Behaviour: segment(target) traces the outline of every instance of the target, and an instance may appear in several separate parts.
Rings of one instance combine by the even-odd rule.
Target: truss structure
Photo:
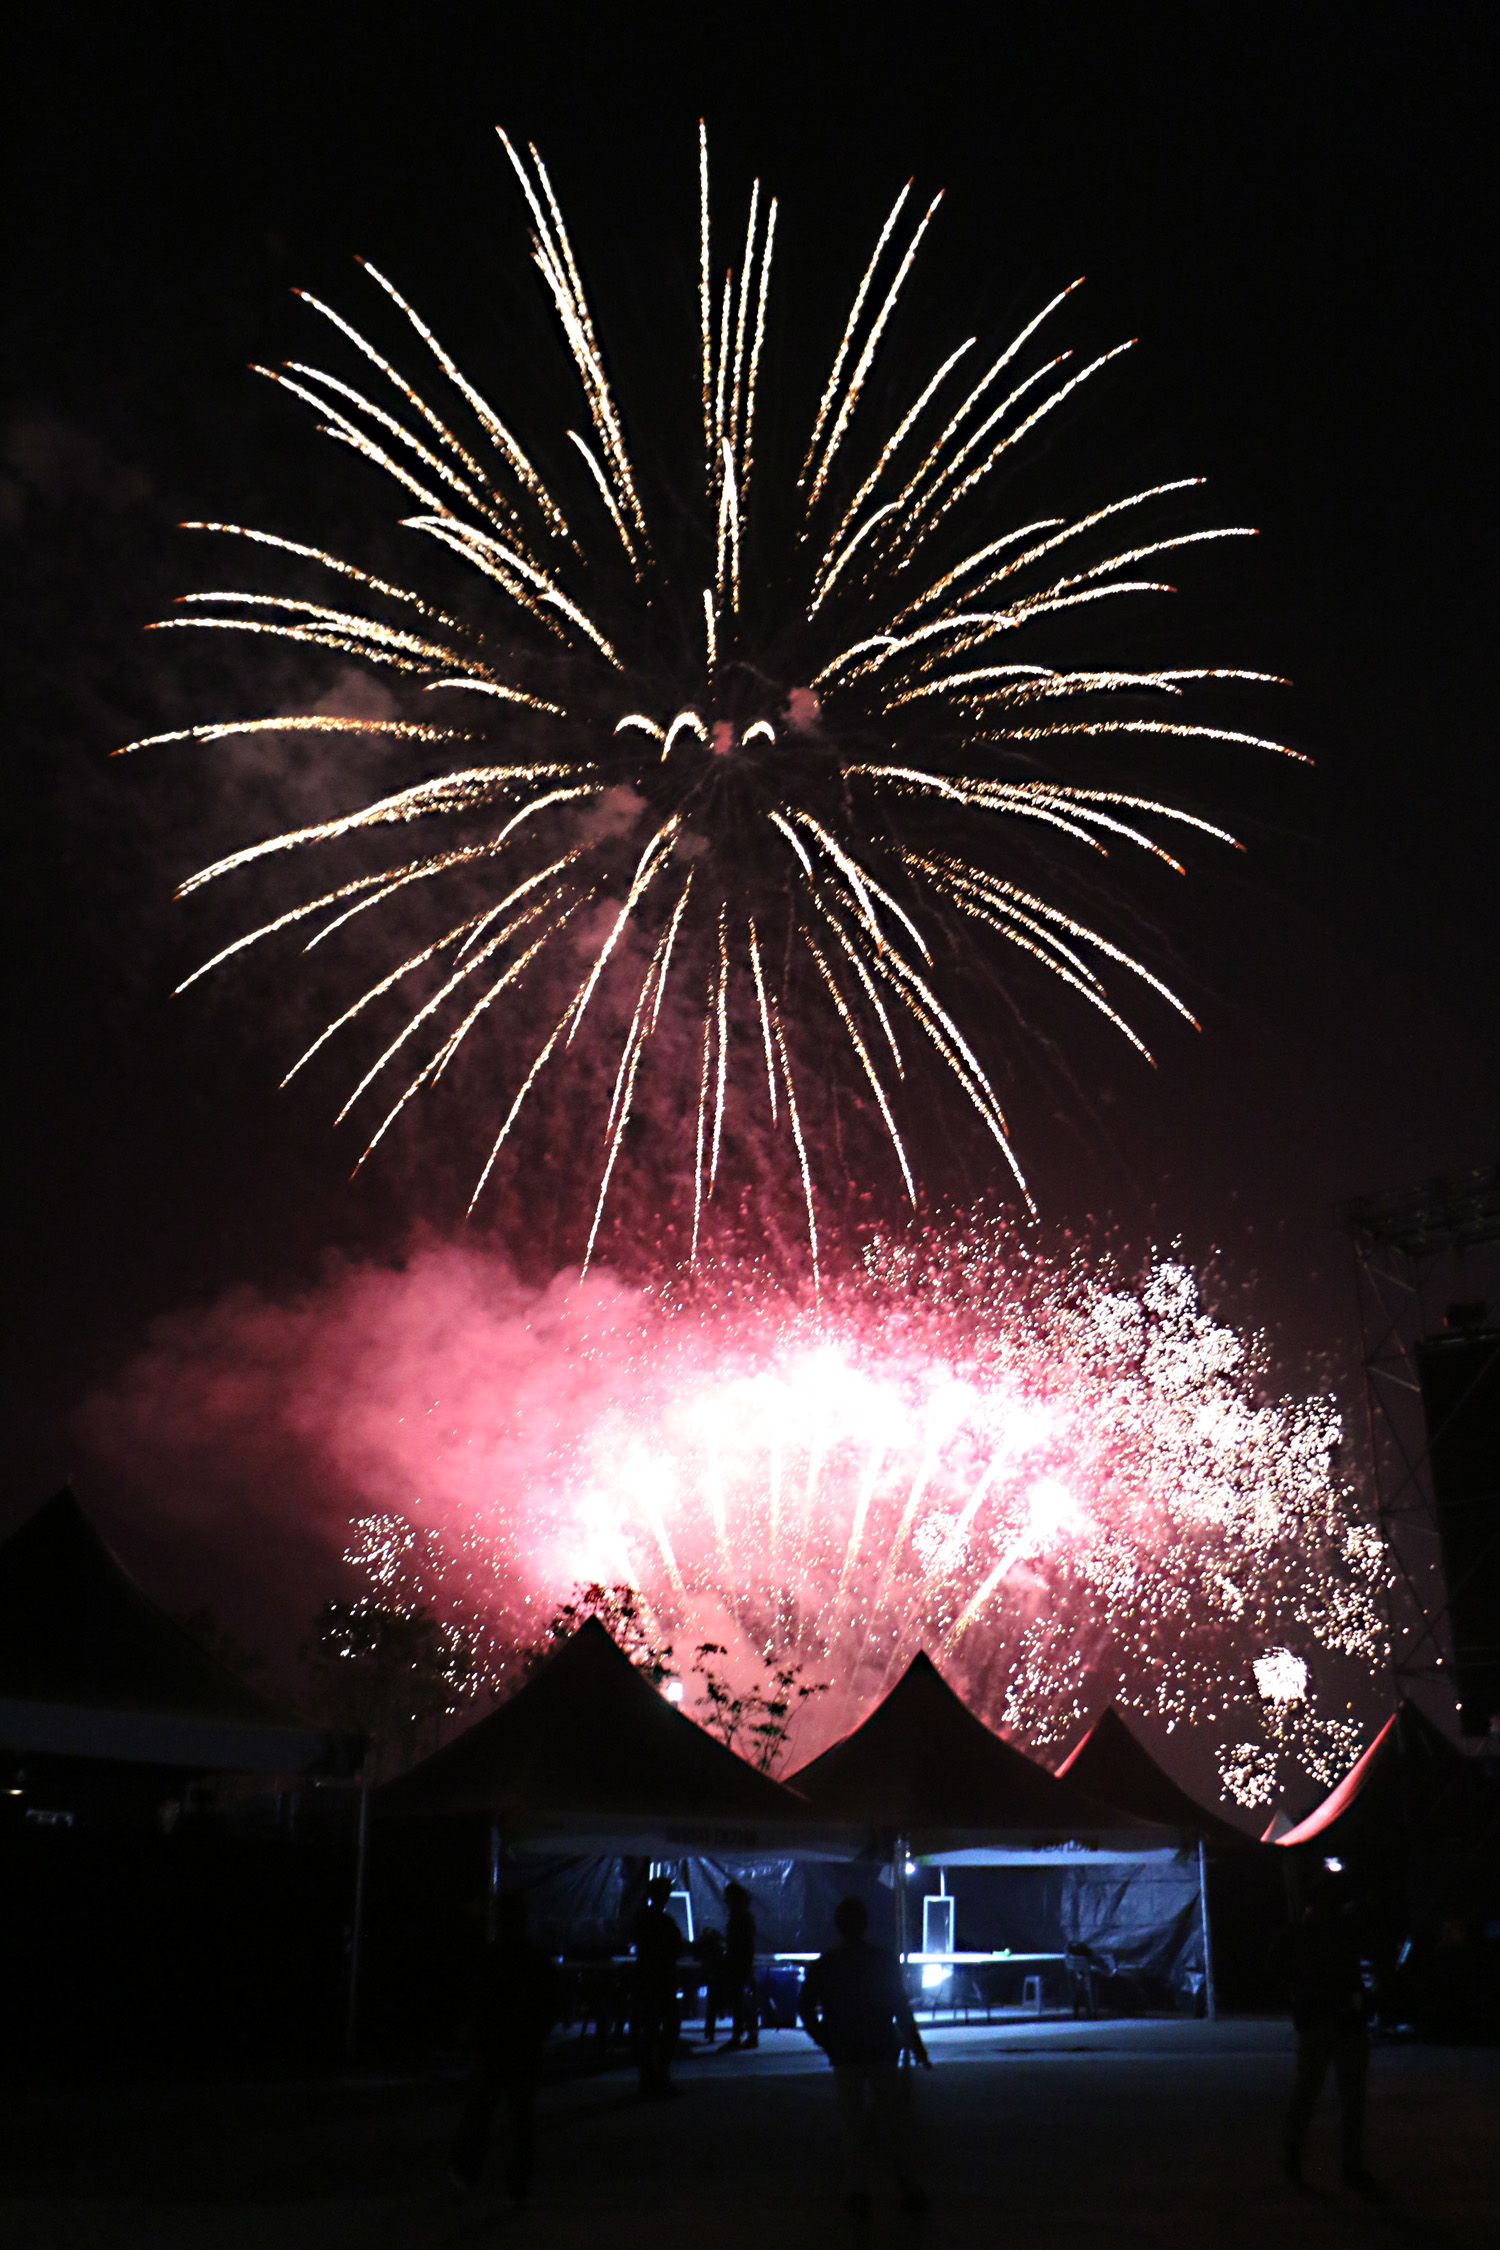
[[[1409,1190],[1360,1198],[1341,1206],[1335,1216],[1353,1246],[1373,1483],[1379,1525],[1391,1560],[1389,1618],[1393,1687],[1398,1700],[1420,1685],[1451,1703],[1456,1691],[1447,1595],[1441,1562],[1428,1440],[1415,1352],[1417,1343],[1442,1331],[1445,1305],[1473,1294],[1477,1259],[1500,1275],[1500,1164],[1429,1181]]]

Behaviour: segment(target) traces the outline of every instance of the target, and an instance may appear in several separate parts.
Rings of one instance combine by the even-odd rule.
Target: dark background
[[[473,376],[525,419],[542,323],[518,197],[491,126],[536,139],[557,183],[627,405],[695,268],[695,119],[707,114],[726,221],[756,170],[783,197],[784,285],[810,323],[780,348],[814,401],[848,296],[900,179],[950,190],[912,318],[995,342],[1078,271],[1090,276],[1066,340],[1094,352],[1130,334],[1143,342],[1059,442],[1060,474],[1112,496],[1163,475],[1206,473],[1208,519],[1261,527],[1245,554],[1183,564],[1185,660],[1261,665],[1297,683],[1258,717],[1316,766],[1235,750],[1164,754],[1156,779],[1245,840],[1247,855],[1202,855],[1163,907],[1153,957],[1204,1021],[1200,1038],[1155,1021],[1158,1072],[1051,1003],[1008,1097],[1048,1226],[1182,1248],[1269,1337],[1275,1372],[1293,1384],[1347,1379],[1356,1345],[1350,1261],[1330,1219],[1338,1199],[1493,1159],[1497,1140],[1491,520],[1485,502],[1492,368],[1479,348],[1494,277],[1484,189],[1494,90],[1488,9],[1455,6],[743,8],[309,5],[34,9],[10,44],[1,539],[8,609],[5,948],[15,1010],[8,1049],[6,1514],[14,1519],[83,1462],[73,1426],[79,1402],[141,1342],[151,1319],[249,1281],[275,1290],[311,1280],[328,1252],[393,1254],[411,1224],[451,1221],[446,1180],[399,1158],[351,1183],[322,1098],[276,1096],[282,1048],[243,991],[173,1003],[170,987],[202,951],[169,894],[184,872],[278,817],[273,804],[227,803],[213,756],[107,763],[117,743],[173,724],[262,708],[299,680],[139,632],[183,587],[223,582],[173,525],[212,514],[308,536],[347,522],[381,537],[391,511],[244,363],[316,354],[295,284],[361,313],[360,251],[412,294]]]

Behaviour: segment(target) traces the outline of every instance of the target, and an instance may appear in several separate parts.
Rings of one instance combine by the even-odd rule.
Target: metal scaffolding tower
[[[1429,1446],[1415,1347],[1442,1330],[1445,1308],[1463,1309],[1456,1301],[1473,1295],[1477,1253],[1488,1253],[1482,1262],[1500,1274],[1500,1164],[1429,1181],[1411,1189],[1356,1199],[1340,1207],[1335,1216],[1353,1245],[1374,1491],[1379,1524],[1393,1567],[1389,1616],[1394,1694],[1399,1700],[1420,1683],[1450,1699],[1455,1693],[1447,1592],[1441,1565]]]

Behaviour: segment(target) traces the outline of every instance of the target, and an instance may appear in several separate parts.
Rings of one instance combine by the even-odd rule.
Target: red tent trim
[[[1312,1841],[1344,1813],[1361,1793],[1367,1782],[1372,1764],[1398,1721],[1393,1713],[1370,1746],[1321,1805],[1300,1823],[1272,1840],[1280,1847],[1294,1846]]]

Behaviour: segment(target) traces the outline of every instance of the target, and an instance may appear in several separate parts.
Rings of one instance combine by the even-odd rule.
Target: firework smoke
[[[1235,727],[1180,716],[1185,696],[1269,676],[1222,665],[1141,669],[1098,654],[1099,624],[1120,602],[1172,591],[1154,572],[1163,554],[1245,530],[1151,528],[1190,478],[1103,498],[1080,514],[1016,522],[998,512],[1024,442],[1127,346],[1079,365],[1041,340],[1075,286],[1063,289],[996,352],[970,337],[947,349],[892,424],[874,422],[871,381],[939,197],[918,218],[901,190],[858,285],[815,413],[766,394],[765,355],[779,207],[756,186],[728,269],[713,239],[707,137],[699,135],[699,304],[676,410],[702,423],[696,520],[637,465],[567,228],[543,163],[501,136],[531,216],[533,254],[571,357],[586,414],[550,448],[522,441],[387,278],[365,269],[437,387],[419,391],[369,337],[310,295],[355,380],[307,363],[262,371],[403,492],[406,531],[447,590],[394,583],[304,540],[230,524],[197,524],[247,561],[302,574],[314,595],[256,583],[190,594],[165,628],[245,635],[358,659],[392,686],[384,715],[316,712],[219,720],[149,740],[237,743],[315,735],[410,758],[416,777],[344,812],[246,845],[189,878],[186,894],[317,845],[329,864],[323,884],[214,953],[188,984],[263,941],[350,947],[385,926],[388,957],[291,1063],[288,1079],[363,1032],[374,1040],[342,1109],[370,1113],[364,1156],[475,1038],[514,1025],[484,1052],[491,1125],[473,1196],[483,1195],[539,1082],[603,1044],[609,1064],[571,1127],[598,1136],[587,1265],[631,1124],[655,1071],[675,1144],[662,1169],[689,1179],[683,1229],[690,1264],[705,1243],[708,1208],[751,1133],[777,1133],[800,1192],[815,1281],[820,1166],[807,1077],[827,1079],[835,1045],[913,1203],[918,1191],[907,1137],[931,1071],[962,1095],[1025,1193],[982,1037],[963,1021],[961,932],[1019,949],[1147,1052],[1108,978],[1132,979],[1191,1021],[1186,1004],[1108,935],[1018,879],[1037,840],[1086,856],[1125,842],[1178,869],[1163,833],[1231,840],[1208,821],[1120,783],[1059,778],[1057,756],[1123,754],[1161,740],[1283,748]],[[1095,639],[1059,665],[1058,632]]]
[[[207,1316],[170,1321],[94,1420],[96,1440],[204,1530],[216,1497],[241,1542],[254,1509],[349,1552],[366,1590],[478,1629],[496,1674],[581,1580],[632,1584],[683,1663],[700,1640],[720,1642],[747,1679],[770,1648],[833,1683],[796,1755],[850,1724],[925,1646],[991,1720],[1039,1751],[1063,1746],[1106,1698],[1219,1745],[1219,1780],[1240,1804],[1263,1804],[1296,1766],[1330,1782],[1358,1746],[1343,1694],[1379,1654],[1380,1547],[1335,1473],[1338,1416],[1328,1400],[1262,1397],[1242,1338],[1207,1313],[1184,1267],[1159,1259],[1138,1285],[1045,1258],[982,1224],[918,1249],[874,1249],[864,1275],[799,1308],[744,1281],[682,1301],[597,1274],[529,1289],[495,1256],[448,1246],[416,1255],[404,1270],[352,1269],[312,1296],[282,1307],[241,1293]]]

